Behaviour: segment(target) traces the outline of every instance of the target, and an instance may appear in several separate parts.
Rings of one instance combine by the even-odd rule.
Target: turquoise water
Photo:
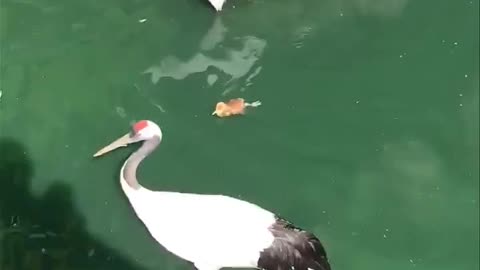
[[[188,264],[165,252],[148,234],[131,209],[118,184],[119,167],[133,148],[119,150],[99,160],[91,157],[100,147],[128,131],[131,122],[150,118],[161,126],[165,137],[160,148],[142,164],[138,179],[150,189],[202,193],[219,193],[249,200],[281,215],[316,234],[325,245],[334,269],[466,269],[479,269],[479,116],[479,1],[344,0],[300,1],[230,1],[219,15],[201,0],[164,1],[56,1],[2,0],[0,7],[1,52],[0,65],[0,231],[0,265],[2,270],[39,269],[190,269]],[[218,101],[239,97],[263,103],[240,117],[219,119],[210,115]]]

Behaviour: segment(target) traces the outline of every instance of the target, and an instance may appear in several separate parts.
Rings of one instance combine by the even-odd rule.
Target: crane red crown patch
[[[135,133],[137,133],[141,130],[147,127],[148,126],[148,122],[146,120],[142,120],[140,121],[139,121],[133,125],[133,131],[134,129]]]

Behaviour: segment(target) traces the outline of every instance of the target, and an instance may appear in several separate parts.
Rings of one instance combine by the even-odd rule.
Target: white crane
[[[226,1],[227,0],[209,0],[209,1],[211,4],[216,10],[217,11],[221,11],[223,6]]]
[[[223,267],[246,268],[255,268],[267,270],[331,270],[326,252],[318,238],[314,235],[295,226],[284,219],[254,204],[224,195],[211,195],[148,190],[139,183],[136,176],[137,169],[143,159],[153,152],[162,141],[162,131],[158,125],[148,120],[143,120],[134,124],[131,131],[97,152],[94,156],[97,157],[115,149],[133,143],[143,141],[142,146],[128,157],[120,171],[120,184],[138,217],[142,221],[156,241],[172,253],[183,259],[192,263],[199,270],[218,270]]]

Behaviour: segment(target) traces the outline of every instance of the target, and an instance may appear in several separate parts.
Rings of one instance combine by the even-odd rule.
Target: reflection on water
[[[358,181],[354,182],[357,186],[353,190],[353,196],[357,202],[351,212],[352,216],[362,220],[368,217],[374,218],[382,212],[382,215],[397,215],[402,208],[401,215],[414,226],[421,226],[424,230],[428,230],[432,221],[459,226],[454,219],[444,220],[446,214],[442,212],[445,205],[440,204],[440,199],[450,193],[455,192],[462,194],[469,194],[470,198],[461,198],[457,201],[449,201],[450,206],[465,200],[473,205],[477,199],[473,191],[463,190],[461,185],[456,186],[457,190],[452,190],[449,182],[451,178],[459,178],[447,169],[445,159],[430,146],[418,140],[409,140],[404,142],[384,144],[383,150],[379,150],[379,154],[372,168],[361,170],[358,175]],[[391,205],[387,208],[376,203],[382,200],[388,200]],[[361,208],[362,215],[357,217],[356,213]]]
[[[403,247],[402,253],[390,254],[386,256],[394,260],[398,259],[412,266],[429,262],[433,258],[455,251],[455,246],[459,246],[465,237],[473,228],[478,227],[478,219],[473,224],[469,222],[465,223],[461,217],[464,213],[469,213],[475,216],[478,199],[476,191],[461,185],[461,177],[448,169],[445,158],[432,147],[422,141],[413,139],[394,143],[385,143],[383,149],[378,150],[378,156],[362,165],[353,184],[351,198],[353,203],[348,215],[357,226],[351,227],[362,232],[352,231],[352,238],[363,239],[368,239],[378,247],[373,256],[387,252],[380,247],[390,246]],[[428,239],[448,239],[449,246],[432,246]],[[442,233],[453,227],[457,229],[448,236]],[[455,186],[451,186],[451,179],[460,179]],[[453,207],[459,211],[445,211]],[[400,215],[403,220],[397,220]],[[396,219],[395,223],[390,222]]]
[[[231,41],[238,44],[240,49],[233,48],[223,44],[227,30],[218,16],[212,26],[200,42],[200,52],[197,53],[187,61],[183,61],[172,55],[167,56],[161,61],[160,65],[154,65],[146,69],[143,73],[150,73],[152,84],[157,84],[161,78],[169,77],[178,80],[184,79],[191,74],[205,72],[209,67],[213,67],[217,69],[218,74],[206,74],[206,80],[209,86],[213,86],[223,74],[229,75],[224,86],[228,89],[222,94],[225,94],[240,87],[243,90],[252,84],[251,80],[261,72],[261,66],[255,65],[262,55],[267,44],[265,40],[252,36],[248,36],[233,38]],[[208,55],[208,51],[211,51],[216,48],[221,49],[226,57],[214,57]],[[240,82],[241,77],[246,79]]]
[[[222,22],[221,17],[217,16],[219,17],[216,17],[212,26],[206,34],[202,39],[200,44],[200,48],[205,51],[208,51],[214,49],[219,43],[223,41],[228,30],[227,29]]]
[[[306,37],[309,36],[312,30],[312,27],[310,26],[301,26],[303,27],[299,27],[294,33],[294,45],[296,49],[303,47],[303,42]]]

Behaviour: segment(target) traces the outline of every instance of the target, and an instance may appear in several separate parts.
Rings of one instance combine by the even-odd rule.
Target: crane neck
[[[132,188],[136,190],[142,188],[137,179],[136,173],[138,167],[143,160],[157,148],[161,141],[159,136],[153,136],[152,138],[145,141],[144,142],[141,147],[134,152],[130,156],[126,161],[123,167],[122,174],[123,174],[121,178]]]

